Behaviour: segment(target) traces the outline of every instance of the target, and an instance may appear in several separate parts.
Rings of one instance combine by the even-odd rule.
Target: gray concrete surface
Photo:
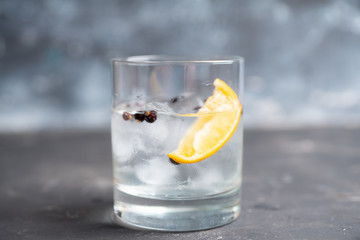
[[[110,219],[112,203],[112,188],[110,134],[106,132],[76,132],[0,135],[0,239],[8,240],[21,239],[104,239],[180,239],[207,239],[219,240],[234,239],[282,239],[286,240],[297,239],[343,239],[360,240],[360,129],[312,129],[293,130],[245,130],[245,139],[243,196],[242,211],[240,218],[231,224],[211,230],[186,233],[166,233],[134,231],[114,225]]]

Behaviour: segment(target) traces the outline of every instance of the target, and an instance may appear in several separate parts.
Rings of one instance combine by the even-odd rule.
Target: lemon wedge
[[[173,160],[179,163],[192,163],[201,161],[209,157],[215,153],[228,141],[235,131],[240,120],[242,109],[242,107],[235,92],[223,81],[217,78],[214,83],[215,88],[212,96],[210,96],[196,114],[180,114],[180,116],[189,116],[197,117],[197,119],[185,134],[185,135],[178,145],[177,149],[166,155]]]

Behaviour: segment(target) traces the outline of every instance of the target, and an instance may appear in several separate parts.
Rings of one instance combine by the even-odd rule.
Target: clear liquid
[[[186,207],[188,213],[197,216],[205,221],[203,227],[197,226],[197,230],[224,224],[224,219],[231,218],[238,214],[239,210],[233,211],[234,206],[238,208],[241,180],[242,152],[242,127],[238,128],[230,139],[220,150],[210,157],[197,163],[175,165],[170,162],[167,154],[176,149],[179,143],[196,118],[180,116],[174,113],[162,112],[157,112],[157,119],[154,123],[140,122],[133,120],[124,121],[122,108],[120,107],[112,111],[112,138],[114,182],[115,186],[114,192],[115,210],[122,213],[122,218],[128,216],[127,222],[132,221],[131,225],[143,225],[140,219],[146,219],[144,213],[154,210],[154,206],[160,206],[168,212],[167,217],[162,215],[155,219],[166,219],[161,224],[166,224],[165,230],[190,230],[194,225],[184,221],[181,228],[179,217]],[[210,209],[214,208],[225,209],[231,209],[225,212],[212,214],[213,211],[198,212],[199,206]],[[150,215],[156,215],[155,212],[150,214],[147,228],[161,229],[161,227],[151,226],[154,220]],[[211,218],[220,218],[220,222],[211,225],[202,218]],[[175,213],[176,219],[172,227],[170,212]],[[147,211],[144,206],[152,206]],[[221,201],[224,206],[219,208]],[[227,216],[219,217],[222,213]],[[184,219],[190,218],[184,215]],[[139,215],[138,211],[143,213]],[[192,207],[193,211],[189,211]]]

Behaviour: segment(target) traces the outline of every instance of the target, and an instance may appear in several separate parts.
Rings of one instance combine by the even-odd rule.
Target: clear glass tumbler
[[[243,81],[243,59],[237,56],[209,57],[136,56],[112,60],[113,72],[112,141],[114,188],[114,210],[116,222],[129,228],[169,231],[189,231],[207,229],[223,225],[236,219],[240,212],[240,205],[243,135],[243,129],[241,120]]]

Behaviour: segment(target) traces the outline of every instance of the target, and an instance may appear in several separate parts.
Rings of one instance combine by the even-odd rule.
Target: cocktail
[[[243,58],[233,56],[206,58],[192,58],[157,56],[138,56],[113,60],[113,70],[114,84],[112,118],[112,135],[115,219],[119,224],[134,228],[170,231],[186,231],[212,228],[226,224],[237,218],[240,212],[240,203],[243,135],[241,119],[242,111],[242,92]]]

